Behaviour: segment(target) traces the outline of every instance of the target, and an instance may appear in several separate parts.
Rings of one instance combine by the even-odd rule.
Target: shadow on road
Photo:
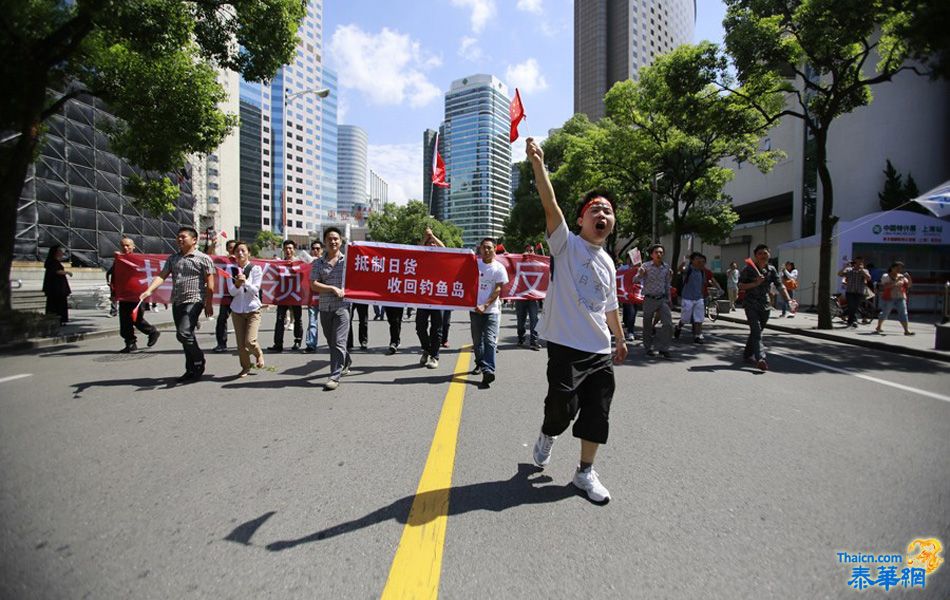
[[[354,532],[390,520],[414,526],[421,526],[441,516],[441,511],[419,510],[411,512],[414,502],[420,502],[415,506],[425,506],[435,502],[442,502],[447,490],[449,494],[448,516],[457,515],[475,511],[486,511],[499,512],[522,505],[557,502],[581,494],[571,483],[563,486],[543,485],[552,481],[551,477],[541,474],[537,467],[522,462],[515,474],[507,480],[492,481],[431,491],[423,494],[407,496],[362,517],[323,529],[296,539],[275,541],[264,546],[267,550],[276,552]],[[256,530],[275,513],[272,511],[240,525],[227,535],[224,540],[248,545]]]

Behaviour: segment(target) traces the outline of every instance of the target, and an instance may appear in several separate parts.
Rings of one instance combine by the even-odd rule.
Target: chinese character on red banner
[[[450,309],[457,308],[472,309],[476,304],[478,285],[478,270],[475,256],[470,250],[367,242],[353,242],[347,248],[344,286],[347,300],[397,306]]]
[[[550,257],[528,254],[513,254],[498,255],[496,259],[507,269],[509,282],[502,287],[501,296],[502,300],[543,300],[546,296],[550,278]]]

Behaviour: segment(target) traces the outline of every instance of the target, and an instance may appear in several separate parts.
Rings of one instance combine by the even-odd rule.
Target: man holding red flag
[[[754,259],[746,259],[746,265],[739,276],[739,289],[746,292],[743,303],[750,329],[744,352],[744,360],[763,371],[769,369],[762,343],[762,334],[770,315],[769,288],[772,283],[787,302],[791,300],[775,267],[769,264],[770,251],[767,245],[759,244],[753,251]]]
[[[546,233],[553,269],[540,333],[548,342],[548,390],[544,405],[544,421],[532,454],[535,462],[541,468],[549,464],[554,441],[574,421],[572,434],[581,440],[580,462],[572,482],[596,503],[606,503],[611,496],[592,467],[599,445],[606,443],[609,429],[609,412],[615,385],[612,363],[621,364],[628,354],[621,324],[613,260],[602,247],[616,223],[614,200],[605,190],[592,190],[584,196],[579,204],[575,223],[580,227],[579,235],[572,234],[556,201],[554,191],[544,165],[542,149],[532,138],[527,138],[527,156],[532,165],[546,220]],[[615,349],[611,348],[611,332],[615,339]]]
[[[160,333],[155,327],[146,321],[143,314],[145,311],[139,306],[142,302],[137,303],[132,301],[119,301],[118,306],[118,313],[120,325],[120,334],[125,342],[125,346],[119,353],[129,353],[137,350],[137,341],[135,333],[136,328],[148,337],[147,347],[152,347],[157,343]],[[125,236],[120,240],[121,254],[130,256],[135,250],[135,243],[131,238]]]

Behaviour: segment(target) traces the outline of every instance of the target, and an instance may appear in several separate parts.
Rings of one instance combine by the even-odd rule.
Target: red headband
[[[589,200],[582,208],[580,212],[580,217],[583,218],[586,212],[594,203],[599,202],[603,202],[612,207],[609,201],[601,196],[597,196]]]

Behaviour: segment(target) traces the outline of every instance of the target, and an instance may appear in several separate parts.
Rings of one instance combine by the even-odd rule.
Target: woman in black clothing
[[[61,261],[64,257],[63,248],[59,245],[55,245],[50,248],[45,264],[45,272],[43,286],[43,291],[46,296],[46,314],[59,314],[61,325],[68,322],[68,310],[67,299],[71,292],[67,277],[73,274],[66,271]]]

